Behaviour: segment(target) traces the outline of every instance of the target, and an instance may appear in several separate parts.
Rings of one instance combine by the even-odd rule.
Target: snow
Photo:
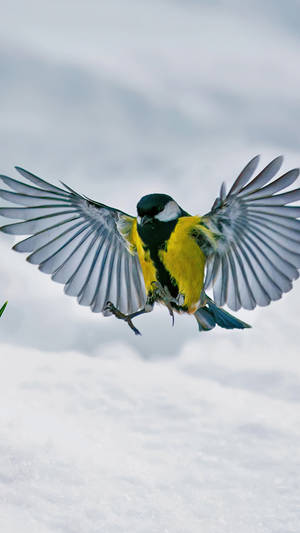
[[[202,531],[206,533],[297,533],[299,529],[299,399],[300,369],[296,350],[283,357],[280,345],[277,353],[246,350],[247,340],[224,358],[225,334],[216,337],[214,343],[201,339],[188,343],[178,357],[144,360],[131,348],[123,344],[110,343],[101,347],[93,358],[76,352],[48,353],[6,345],[1,345],[0,372],[1,410],[0,499],[1,503],[0,530],[7,533],[102,532],[177,533]]]

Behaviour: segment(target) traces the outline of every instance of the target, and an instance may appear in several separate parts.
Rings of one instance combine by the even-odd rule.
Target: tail
[[[223,328],[228,329],[241,329],[250,328],[251,326],[244,322],[238,319],[226,311],[218,307],[211,299],[207,298],[207,302],[205,306],[198,309],[194,314],[198,324],[199,331],[206,331],[210,330],[214,328],[216,324]]]

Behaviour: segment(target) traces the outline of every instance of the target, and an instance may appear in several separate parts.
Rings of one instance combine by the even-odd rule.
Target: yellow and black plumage
[[[12,191],[0,189],[0,197],[24,207],[0,207],[0,215],[22,220],[0,228],[5,233],[30,235],[13,247],[16,251],[29,253],[28,261],[39,266],[41,271],[51,274],[53,280],[64,284],[66,293],[77,297],[80,304],[90,306],[93,312],[102,312],[106,315],[112,314],[127,321],[135,333],[139,333],[132,322],[133,318],[152,309],[156,301],[165,304],[171,312],[188,313],[195,316],[200,331],[212,329],[216,324],[227,329],[250,327],[220,307],[226,304],[235,311],[241,308],[252,309],[257,305],[265,306],[292,288],[292,282],[299,276],[300,258],[300,207],[287,205],[300,199],[300,189],[281,192],[295,182],[300,170],[294,169],[273,180],[282,163],[282,157],[276,158],[252,179],[259,160],[258,155],[246,165],[226,195],[224,184],[210,212],[203,216],[191,216],[166,194],[151,194],[143,197],[137,205],[137,218],[93,200],[77,193],[67,186],[57,187],[21,168],[15,167],[31,184],[26,183],[1,175],[2,180]],[[210,286],[213,290],[213,300],[205,292]]]

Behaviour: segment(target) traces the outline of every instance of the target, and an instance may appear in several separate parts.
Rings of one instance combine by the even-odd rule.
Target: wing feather
[[[59,263],[59,254],[68,257],[69,250],[72,249],[75,244],[76,239],[80,238],[82,232],[88,228],[88,223],[81,222],[74,225],[73,229],[66,230],[48,243],[45,244],[33,252],[26,258],[29,263],[40,265],[49,260],[55,258]],[[58,265],[54,270],[61,265]],[[53,273],[49,271],[48,273]]]
[[[0,215],[9,218],[27,220],[38,218],[43,218],[46,216],[54,216],[58,214],[66,214],[71,213],[76,211],[76,209],[71,207],[67,208],[65,204],[53,204],[50,206],[46,205],[31,207],[21,207],[13,208],[15,207],[0,208]],[[0,190],[0,192],[0,198],[2,195]]]
[[[72,229],[80,224],[81,224],[85,221],[78,216],[67,219],[61,223],[52,225],[48,228],[38,232],[14,245],[13,249],[16,251],[25,253],[34,251],[41,247],[45,242],[49,241],[49,242],[60,235],[64,229]]]
[[[45,193],[53,198],[57,198],[58,196],[61,198],[65,197],[68,198],[67,192],[62,189],[58,189],[55,187],[50,186],[50,189],[51,190],[33,186],[19,181],[4,175],[0,175],[2,182],[13,190],[19,193],[34,196],[40,196]]]
[[[81,264],[84,258],[88,252],[91,245],[95,240],[95,233],[94,228],[90,228],[88,232],[83,235],[79,243],[74,248],[70,254],[57,270],[56,270],[52,276],[52,279],[57,282],[66,284],[73,275],[77,269]]]
[[[96,288],[92,302],[91,306],[92,312],[98,312],[103,309],[107,300],[108,299],[104,300],[106,293],[106,288],[109,282],[109,268],[110,260],[112,253],[113,240],[109,240],[102,248],[101,253],[101,264],[99,270],[97,274],[97,283]]]
[[[208,252],[205,285],[206,289],[212,285],[216,303],[221,306],[226,304],[235,311],[241,307],[252,309],[257,305],[265,306],[274,300],[281,298],[282,294],[291,290],[293,281],[299,277],[300,258],[300,207],[288,205],[300,200],[300,188],[286,191],[285,189],[294,183],[299,175],[299,169],[292,169],[273,181],[282,163],[282,156],[272,161],[256,176],[249,182],[258,161],[255,157],[245,168],[235,182],[226,197],[216,199],[211,210],[202,220],[213,234],[216,245]]]
[[[27,206],[33,207],[40,206],[42,202],[42,204],[46,206],[49,205],[51,206],[56,199],[57,202],[57,196],[56,198],[52,195],[42,195],[36,196],[38,195],[22,194],[13,192],[1,189],[0,192],[2,198],[12,203]],[[70,204],[69,200],[64,198],[60,198],[59,201],[66,204]]]
[[[240,245],[236,246],[233,244],[234,257],[236,258],[236,263],[239,283],[238,285],[240,296],[241,307],[251,310],[255,307],[255,299],[252,290],[250,286],[245,267],[242,257],[243,254],[239,251]]]
[[[90,267],[87,277],[81,290],[78,296],[78,300],[79,304],[87,306],[91,306],[93,301],[94,296],[96,291],[98,272],[101,267],[101,262],[102,256],[100,255],[104,244],[104,238],[97,243],[98,245],[95,251]]]
[[[69,278],[65,282],[65,293],[71,296],[78,296],[81,292],[85,283],[88,278],[92,265],[93,260],[99,243],[99,238],[97,233],[95,233],[83,257],[79,263],[70,277],[69,276],[69,269],[67,266],[67,273],[62,272],[64,269],[64,264],[53,276],[54,281],[60,282],[60,279],[56,279],[56,277],[64,276]]]
[[[268,183],[275,175],[281,167],[283,161],[283,157],[279,156],[269,163],[256,177],[241,190],[241,194],[243,195],[246,193],[247,195],[252,192],[254,192],[258,190]]]
[[[63,183],[64,189],[53,185],[20,167],[16,167],[19,173],[32,184],[24,183],[6,176],[0,176],[0,180],[12,190],[0,189],[0,198],[22,207],[0,207],[0,216],[21,220],[2,227],[2,232],[28,236],[13,247],[16,251],[29,253],[27,260],[31,263],[39,265],[40,270],[51,275],[54,281],[65,284],[64,290],[68,295],[77,296],[79,304],[90,306],[93,312],[103,312],[107,301],[112,301],[125,315],[143,308],[146,302],[145,286],[139,261],[125,235],[121,234],[122,217],[126,217],[126,228],[136,220],[125,213],[82,196]]]
[[[260,157],[261,156],[257,155],[251,160],[241,172],[238,177],[235,181],[230,190],[228,194],[230,195],[234,194],[238,194],[241,190],[248,182],[251,177],[255,171],[258,165]]]
[[[66,213],[56,213],[42,217],[38,217],[33,219],[6,225],[1,227],[1,231],[5,233],[16,235],[34,235],[44,230],[49,229],[52,225],[56,224],[57,225],[65,222],[69,220],[73,220],[81,218],[80,214],[75,210],[66,217]],[[0,209],[0,215],[2,214],[1,207]]]
[[[249,194],[249,192],[245,194],[247,194],[251,200],[258,199],[263,197],[267,197],[274,194],[279,191],[293,184],[299,175],[299,169],[294,169],[289,171],[269,184]]]
[[[41,178],[38,177],[32,173],[18,166],[15,166],[16,170],[26,179],[38,186],[39,188],[47,190],[59,195],[59,196],[64,197],[62,196],[68,197],[68,193],[64,190],[63,189],[53,185],[46,181]]]

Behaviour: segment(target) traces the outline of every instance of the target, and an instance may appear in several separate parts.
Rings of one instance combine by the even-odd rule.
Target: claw
[[[117,318],[125,321],[134,332],[137,335],[141,335],[140,331],[136,328],[132,322],[131,317],[131,315],[126,315],[116,308],[112,302],[108,301],[107,300],[104,310],[107,310],[111,312]]]
[[[172,322],[172,326],[174,326],[174,313],[172,308],[170,304],[171,303],[166,303],[165,301],[165,305],[167,306],[169,313],[171,317]]]
[[[125,319],[126,315],[124,314],[116,308],[112,302],[108,301],[107,301],[105,306],[103,310],[106,311],[106,310],[109,311],[114,314],[117,318],[121,319]]]
[[[136,335],[141,335],[140,331],[135,327],[130,318],[126,319],[125,319],[129,326],[133,331],[135,334]]]

